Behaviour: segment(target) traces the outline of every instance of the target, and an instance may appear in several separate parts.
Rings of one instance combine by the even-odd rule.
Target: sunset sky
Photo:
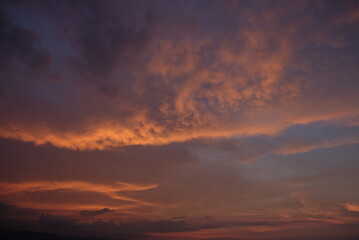
[[[129,240],[359,240],[359,1],[299,1],[171,0],[116,1],[68,0],[9,0],[0,2],[0,231],[23,231],[55,234],[65,238]]]

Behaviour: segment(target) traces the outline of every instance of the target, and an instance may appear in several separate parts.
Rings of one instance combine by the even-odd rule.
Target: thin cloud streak
[[[116,182],[112,185],[106,185],[94,184],[85,182],[73,181],[67,181],[59,182],[61,181],[49,182],[40,181],[36,182],[26,182],[8,183],[0,182],[0,195],[4,196],[14,194],[19,194],[27,192],[39,192],[57,190],[66,190],[81,191],[98,193],[103,194],[113,199],[119,200],[123,200],[131,204],[124,204],[124,209],[135,207],[138,205],[153,206],[157,206],[154,204],[129,197],[125,197],[127,196],[122,192],[141,191],[146,190],[158,187],[158,185],[138,185],[129,183],[121,182]],[[77,209],[80,207],[83,209],[95,209],[100,207],[98,206],[81,206],[77,204],[73,206],[68,205],[50,204],[43,204],[31,203],[25,206],[30,208],[65,209]],[[117,207],[121,208],[121,204]]]

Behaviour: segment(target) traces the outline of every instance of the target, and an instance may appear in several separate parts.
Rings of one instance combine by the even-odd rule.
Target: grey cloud
[[[1,239],[11,240],[15,240],[19,239],[24,240],[39,240],[37,239],[46,240],[99,240],[101,239],[88,238],[84,239],[86,238],[68,237],[54,234],[43,232],[36,232],[32,230],[28,231],[14,230],[0,230],[0,235]],[[122,239],[117,239],[120,240]]]
[[[89,211],[89,210],[80,211],[80,215],[83,216],[87,217],[99,215],[108,213],[113,212],[115,211],[113,210],[108,209],[110,208],[104,208],[100,210]]]
[[[19,8],[24,8],[31,12],[49,17],[55,22],[55,26],[65,40],[71,45],[72,53],[69,57],[70,66],[71,70],[77,73],[83,81],[95,85],[103,93],[110,95],[126,94],[129,86],[126,83],[126,73],[133,64],[140,64],[142,53],[150,42],[152,35],[152,31],[156,24],[157,18],[155,11],[156,1],[150,4],[143,1],[72,1],[53,1],[49,2],[35,1],[31,3],[27,1],[17,1],[14,5]],[[121,74],[121,70],[124,70],[124,74]],[[10,1],[8,5],[12,5]]]
[[[36,33],[16,24],[12,20],[11,15],[4,11],[4,9],[0,4],[0,26],[1,30],[0,35],[0,72],[3,78],[9,78],[21,69],[31,75],[40,73],[46,70],[49,66],[51,59],[49,52],[37,46],[37,37]],[[19,65],[19,63],[24,65]]]
[[[172,217],[171,220],[183,220],[187,218],[188,217],[182,216],[174,216],[176,217]]]
[[[140,220],[129,222],[116,223],[112,221],[108,222],[97,221],[95,222],[82,222],[78,219],[71,216],[61,216],[45,214],[41,214],[31,220],[22,221],[24,216],[17,219],[15,226],[9,221],[7,227],[10,229],[16,227],[17,230],[28,229],[35,231],[60,234],[60,235],[75,236],[82,238],[88,237],[101,238],[141,239],[152,239],[150,233],[161,233],[184,232],[194,231],[204,229],[208,229],[240,227],[265,226],[271,227],[291,225],[306,225],[310,227],[312,223],[318,223],[322,222],[320,219],[316,220],[309,220],[304,218],[300,218],[296,220],[290,220],[284,219],[280,220],[254,221],[249,219],[243,221],[219,222],[211,224],[204,223],[191,224],[184,220],[162,220],[156,221]],[[354,226],[346,223],[338,226],[334,225],[333,227],[339,229],[350,228]],[[16,209],[16,207],[10,207],[3,204],[4,208],[9,208]],[[327,216],[323,216],[323,223],[325,221]],[[301,239],[312,239],[306,236]],[[262,239],[259,234],[258,239]],[[267,239],[271,239],[270,234]],[[212,240],[217,238],[208,238]],[[285,238],[278,237],[284,240]],[[341,239],[337,237],[335,239]]]
[[[15,218],[13,219],[20,218],[29,218],[31,219],[39,216],[40,214],[38,211],[30,209],[22,208],[15,207],[14,205],[6,204],[7,203],[0,202],[0,217],[3,218]]]
[[[329,148],[337,146],[351,144],[359,142],[359,127],[355,126],[347,126],[337,125],[330,122],[316,122],[309,124],[300,124],[291,126],[273,136],[263,135],[247,137],[242,137],[214,140],[207,140],[193,144],[192,153],[200,158],[202,162],[209,162],[225,160],[229,161],[238,160],[245,162],[251,162],[261,158],[268,157],[271,155],[278,155],[297,154],[323,148]]]
[[[129,66],[140,59],[140,53],[149,41],[150,35],[150,30],[153,24],[153,18],[150,12],[146,12],[139,14],[140,18],[139,20],[132,14],[139,9],[135,9],[136,3],[132,2],[126,2],[108,1],[104,2],[92,1],[77,2],[69,1],[63,4],[68,6],[63,9],[58,9],[55,11],[69,11],[61,14],[75,17],[66,20],[66,22],[62,21],[58,22],[69,27],[66,33],[70,41],[74,41],[74,47],[79,55],[74,58],[74,62],[85,79],[94,81],[98,86],[101,91],[111,94],[121,90],[121,94],[126,94],[126,90],[117,88],[122,86],[125,79],[117,78],[114,73]]]
[[[261,110],[294,102],[304,106],[306,100],[324,105],[328,95],[341,96],[347,106],[354,102],[357,88],[356,55],[348,50],[355,46],[353,31],[356,22],[342,23],[351,26],[349,30],[333,23],[338,18],[344,16],[355,7],[356,3],[310,2],[290,3],[279,1],[269,5],[264,3],[259,4],[246,1],[239,3],[228,1],[222,4],[210,1],[168,3],[163,1],[48,1],[7,1],[6,5],[23,10],[24,15],[41,15],[52,20],[51,25],[59,35],[59,39],[71,49],[64,60],[66,68],[61,72],[58,83],[40,83],[35,87],[22,89],[21,94],[16,94],[19,87],[4,87],[3,91],[7,98],[5,105],[9,110],[2,119],[7,137],[19,138],[23,135],[42,145],[48,141],[57,146],[83,149],[148,143],[142,140],[163,138],[165,143],[180,135],[184,135],[180,141],[198,137],[197,132],[216,129],[220,132],[227,123],[235,123],[236,130],[242,129],[251,109]],[[92,139],[99,127],[99,122],[121,126],[117,131]],[[32,58],[26,62],[40,66],[45,65],[41,59],[47,59],[43,51],[36,48],[34,55],[44,56]],[[63,138],[68,132],[88,141],[64,145]],[[26,33],[31,40],[30,47],[39,43],[32,34]],[[315,62],[312,58],[313,47],[317,52]],[[304,115],[310,114],[310,109],[305,108]],[[317,106],[325,112],[333,110]],[[131,136],[123,138],[127,129]],[[337,46],[327,40],[342,43]],[[8,130],[9,126],[16,125],[16,129]],[[149,123],[154,127],[144,129]],[[333,72],[333,65],[339,67]],[[317,102],[314,96],[320,96]],[[342,108],[340,104],[334,110]],[[11,105],[17,105],[14,111]],[[293,114],[297,117],[304,114]]]
[[[171,232],[192,231],[198,228],[191,227],[185,220],[162,220],[156,221],[142,220],[138,220],[131,222],[114,223],[113,221],[109,222],[95,221],[97,222],[81,222],[80,219],[72,216],[62,216],[46,214],[41,214],[41,211],[39,211],[28,209],[21,210],[22,212],[29,211],[36,212],[33,218],[28,219],[26,215],[18,215],[15,221],[9,221],[12,215],[8,212],[4,213],[3,209],[13,209],[10,211],[15,211],[20,210],[13,206],[1,204],[1,213],[0,224],[8,229],[24,230],[29,229],[36,231],[46,232],[60,234],[65,234],[69,236],[96,237],[120,237],[132,239],[134,237],[140,238],[148,236],[147,233],[160,232]],[[110,212],[112,210],[106,209],[95,211],[84,211],[80,214],[86,217]],[[5,220],[8,224],[2,224]]]

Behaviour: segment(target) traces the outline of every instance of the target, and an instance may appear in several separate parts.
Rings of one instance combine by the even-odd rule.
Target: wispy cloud
[[[0,182],[0,195],[4,196],[13,194],[14,195],[27,193],[31,193],[51,191],[60,191],[60,198],[62,190],[67,190],[85,192],[90,192],[102,194],[114,200],[120,200],[117,202],[113,202],[113,207],[124,209],[128,209],[142,205],[146,205],[150,206],[154,204],[126,196],[125,192],[140,191],[156,188],[159,185],[142,185],[120,182],[110,185],[104,185],[75,181],[62,181],[64,182],[56,181],[38,181],[36,182],[20,182],[12,183]],[[82,203],[78,204],[74,203],[67,204],[51,203],[52,202],[43,203],[29,200],[29,202],[22,202],[23,206],[30,208],[66,209],[83,209],[85,210],[89,208],[95,210],[99,208],[98,204],[94,205],[87,205]]]

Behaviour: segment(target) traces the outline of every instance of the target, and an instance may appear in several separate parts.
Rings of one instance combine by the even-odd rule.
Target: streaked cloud
[[[157,187],[159,185],[146,185],[148,186],[121,182],[116,182],[112,185],[106,185],[94,184],[86,182],[73,181],[53,182],[37,181],[39,182],[20,182],[12,183],[0,182],[0,195],[4,198],[10,198],[12,202],[23,202],[23,205],[22,207],[33,208],[38,209],[36,208],[59,209],[57,210],[66,209],[84,209],[84,211],[88,209],[96,209],[100,207],[97,205],[85,204],[86,199],[82,198],[82,203],[76,203],[76,199],[70,200],[69,204],[62,204],[52,198],[45,198],[46,204],[41,199],[41,195],[35,195],[37,193],[41,194],[41,193],[57,195],[61,198],[61,196],[66,196],[67,191],[73,191],[72,196],[77,191],[83,192],[82,196],[86,197],[86,193],[95,193],[104,195],[109,198],[117,201],[112,201],[113,206],[123,210],[143,205],[154,205],[150,203],[126,196],[123,192],[141,191]],[[23,195],[28,193],[35,196],[32,200],[29,195],[29,201],[24,203],[19,196]],[[94,198],[96,197],[90,194],[90,197]]]

